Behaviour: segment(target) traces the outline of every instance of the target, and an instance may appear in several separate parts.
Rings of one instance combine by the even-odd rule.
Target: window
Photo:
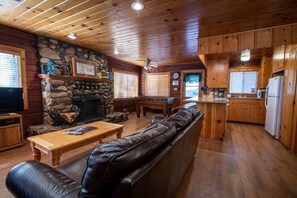
[[[156,73],[146,74],[146,80],[145,95],[148,96],[169,96],[169,73],[165,72],[167,73]]]
[[[230,72],[230,93],[237,93],[252,94],[256,93],[257,88],[258,72],[256,71],[247,71],[245,72]]]
[[[185,96],[186,98],[193,97],[197,97],[199,94],[199,83],[201,76],[201,74],[199,73],[187,73],[184,75],[185,89]]]
[[[191,97],[197,97],[199,93],[199,82],[197,83],[186,83],[185,92],[185,96],[186,98]]]
[[[129,98],[138,96],[138,74],[127,73],[115,71],[114,74],[114,98]]]
[[[28,109],[28,98],[27,89],[26,68],[26,54],[25,49],[0,44],[0,87],[6,87],[23,88],[24,105],[24,109]]]
[[[22,86],[22,77],[20,63],[20,55],[11,53],[1,52],[0,50],[0,87],[6,87],[21,88]]]

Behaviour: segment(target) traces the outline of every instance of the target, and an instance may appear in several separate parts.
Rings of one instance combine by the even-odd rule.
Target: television
[[[22,111],[24,110],[23,103],[23,88],[14,88],[0,87],[0,114],[3,113],[9,113],[13,112]]]

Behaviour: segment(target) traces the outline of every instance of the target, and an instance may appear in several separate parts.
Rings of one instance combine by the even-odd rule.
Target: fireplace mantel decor
[[[58,75],[41,74],[36,75],[41,79],[45,79],[50,78],[50,79],[67,80],[73,80],[86,81],[103,82],[112,83],[112,81],[107,79],[92,78],[88,77],[80,76],[74,76]]]
[[[73,72],[73,76],[77,76],[92,77],[96,78],[97,77],[96,74],[97,73],[96,68],[96,63],[94,62],[80,59],[72,58],[72,64]]]

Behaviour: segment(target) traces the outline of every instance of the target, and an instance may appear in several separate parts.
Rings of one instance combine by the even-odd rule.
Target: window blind
[[[231,72],[230,75],[230,93],[248,93],[246,94],[256,93],[257,87],[258,72],[256,71],[249,71],[245,72]]]
[[[134,97],[138,96],[138,75],[134,74],[130,74],[118,72],[114,72],[114,98],[127,98]]]
[[[169,96],[169,75],[167,74],[147,74],[146,77],[146,89],[145,87],[146,96]]]
[[[18,55],[7,53],[0,52],[0,87],[8,87],[21,88],[22,86],[21,74],[20,61],[20,56]]]

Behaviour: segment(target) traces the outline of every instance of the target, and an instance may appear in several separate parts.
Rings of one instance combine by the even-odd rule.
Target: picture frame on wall
[[[72,70],[73,76],[78,76],[91,77],[96,78],[97,68],[96,69],[96,64],[94,62],[80,59],[72,58]]]
[[[179,80],[173,80],[172,83],[173,86],[178,86],[179,84]]]

